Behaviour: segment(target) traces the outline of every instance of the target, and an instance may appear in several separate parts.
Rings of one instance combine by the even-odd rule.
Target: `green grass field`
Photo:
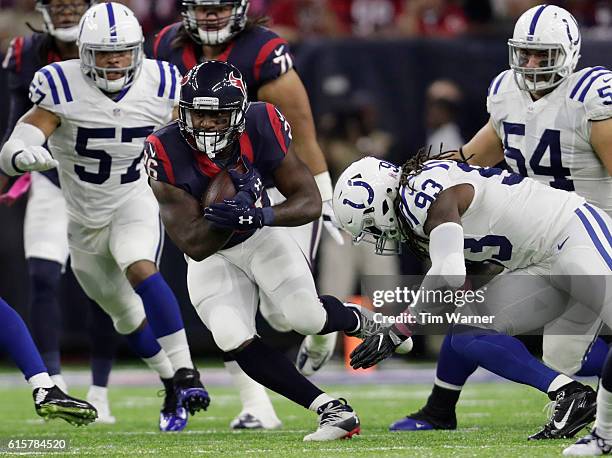
[[[545,396],[532,389],[515,384],[486,383],[470,385],[463,393],[459,409],[459,430],[451,432],[391,433],[387,431],[388,424],[419,407],[429,392],[429,386],[421,385],[336,386],[328,387],[330,393],[347,397],[361,416],[363,433],[352,440],[322,443],[304,443],[301,438],[316,427],[315,415],[276,396],[272,398],[284,425],[281,430],[264,432],[230,432],[227,425],[239,409],[239,403],[233,389],[211,388],[212,403],[208,412],[201,412],[191,419],[187,429],[181,433],[159,433],[156,429],[160,399],[153,388],[119,387],[111,389],[112,410],[118,421],[116,425],[92,425],[75,429],[61,420],[44,423],[34,413],[31,394],[26,385],[19,388],[0,388],[0,441],[11,439],[68,439],[70,448],[61,454],[104,456],[122,455],[127,456],[145,455],[158,456],[182,455],[260,457],[330,457],[341,456],[352,457],[469,456],[522,457],[561,456],[562,450],[571,440],[530,443],[525,438],[544,424],[546,414],[542,410],[547,400]],[[85,389],[74,389],[73,395],[85,396]]]

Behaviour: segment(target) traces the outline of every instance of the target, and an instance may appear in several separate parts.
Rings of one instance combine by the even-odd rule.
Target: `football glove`
[[[243,158],[243,161],[248,170],[244,173],[240,173],[238,170],[230,169],[228,171],[234,185],[238,192],[233,200],[246,206],[250,206],[260,199],[264,188],[262,178],[260,174],[250,162],[247,158]]]
[[[271,207],[260,208],[247,206],[234,200],[226,200],[222,203],[215,203],[204,209],[204,214],[205,218],[221,228],[227,228],[240,231],[247,231],[261,228],[266,225],[270,225],[274,218],[274,213]]]
[[[367,337],[363,341],[350,355],[351,359],[350,364],[354,369],[363,368],[368,368],[387,358],[397,351],[403,353],[409,352],[412,348],[412,338],[394,325],[384,329],[378,333]]]
[[[324,227],[337,244],[342,245],[344,244],[344,240],[340,231],[339,228],[340,227],[338,222],[333,211],[331,200],[325,200],[322,205],[322,213],[323,223]]]
[[[36,171],[45,171],[57,167],[58,163],[51,155],[47,149],[41,146],[29,146],[14,154],[12,159],[14,167],[17,171],[23,172]]]

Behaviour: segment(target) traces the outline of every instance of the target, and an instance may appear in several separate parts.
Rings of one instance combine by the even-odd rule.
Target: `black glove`
[[[261,175],[249,161],[245,156],[243,161],[248,170],[244,173],[240,173],[238,170],[230,169],[228,171],[233,182],[238,192],[236,196],[232,199],[245,206],[251,206],[260,198],[264,188]]]
[[[412,343],[410,335],[406,335],[404,331],[400,330],[394,325],[384,329],[379,333],[366,337],[358,347],[354,349],[350,356],[351,358],[350,364],[354,369],[363,368],[368,368],[389,357],[402,345],[403,352],[408,352],[412,347]]]

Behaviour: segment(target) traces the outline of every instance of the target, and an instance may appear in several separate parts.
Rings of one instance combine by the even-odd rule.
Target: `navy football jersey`
[[[182,189],[187,192],[200,202],[207,189],[210,182],[222,169],[205,154],[191,147],[182,135],[177,120],[150,135],[145,142],[144,164],[150,179],[167,183]],[[286,155],[291,141],[291,131],[288,123],[283,116],[273,105],[262,102],[248,103],[245,115],[246,127],[235,146],[240,149],[240,155],[247,158],[259,172],[266,188],[275,186],[273,174]],[[254,231],[244,233],[236,233],[223,248],[228,248],[247,239]],[[269,201],[264,191],[262,202],[264,206],[269,205]]]
[[[8,88],[10,92],[10,108],[6,131],[3,138],[4,142],[8,139],[19,119],[31,108],[32,104],[29,98],[29,87],[35,73],[46,65],[61,61],[61,57],[51,48],[43,55],[42,49],[49,40],[49,35],[40,33],[35,33],[27,37],[17,37],[12,40],[1,67],[8,72]],[[58,174],[56,168],[42,173],[59,187]]]
[[[293,62],[288,43],[271,30],[260,26],[255,26],[241,32],[233,38],[224,53],[215,59],[230,63],[239,69],[247,85],[249,100],[257,100],[257,92],[259,88],[268,82],[281,76],[293,68]],[[154,58],[175,64],[183,76],[197,64],[203,62],[202,47],[190,39],[186,45],[179,47],[174,47],[173,42],[182,26],[180,22],[168,26],[161,30],[156,38],[153,51]]]

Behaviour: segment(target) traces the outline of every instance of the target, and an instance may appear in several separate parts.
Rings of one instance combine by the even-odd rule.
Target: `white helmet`
[[[62,10],[69,6],[74,9],[79,8],[79,6],[75,4],[71,5],[51,5],[51,0],[36,0],[36,10],[42,14],[46,33],[61,41],[70,43],[76,41],[78,36],[79,28],[78,23],[68,27],[60,27],[56,28],[53,23],[52,11],[55,7]],[[96,0],[86,0],[84,3],[84,9],[89,8]]]
[[[536,92],[556,87],[574,71],[580,56],[581,38],[579,29],[575,18],[566,10],[557,6],[544,4],[532,8],[523,13],[515,25],[513,38],[508,40],[509,52],[509,62],[518,86],[522,89],[531,92]],[[525,66],[526,62],[524,50],[548,52],[547,66],[538,68],[529,68]]]
[[[144,38],[140,24],[132,11],[124,5],[117,3],[109,2],[96,5],[89,9],[81,19],[79,26],[79,35],[77,41],[82,71],[102,90],[113,93],[119,91],[132,85],[140,73],[144,56],[143,47]],[[96,66],[96,52],[123,52],[131,51],[132,57],[130,66],[119,68],[110,68]],[[122,72],[125,76],[112,80],[108,79],[108,72]]]
[[[399,253],[400,232],[394,206],[394,202],[398,194],[401,173],[401,169],[393,164],[373,157],[365,157],[349,166],[341,175],[336,184],[333,195],[333,208],[337,219],[343,229],[351,234],[354,243],[358,243],[362,240],[376,245],[375,250],[377,254],[395,254]],[[391,246],[387,246],[388,241],[392,241]]]

